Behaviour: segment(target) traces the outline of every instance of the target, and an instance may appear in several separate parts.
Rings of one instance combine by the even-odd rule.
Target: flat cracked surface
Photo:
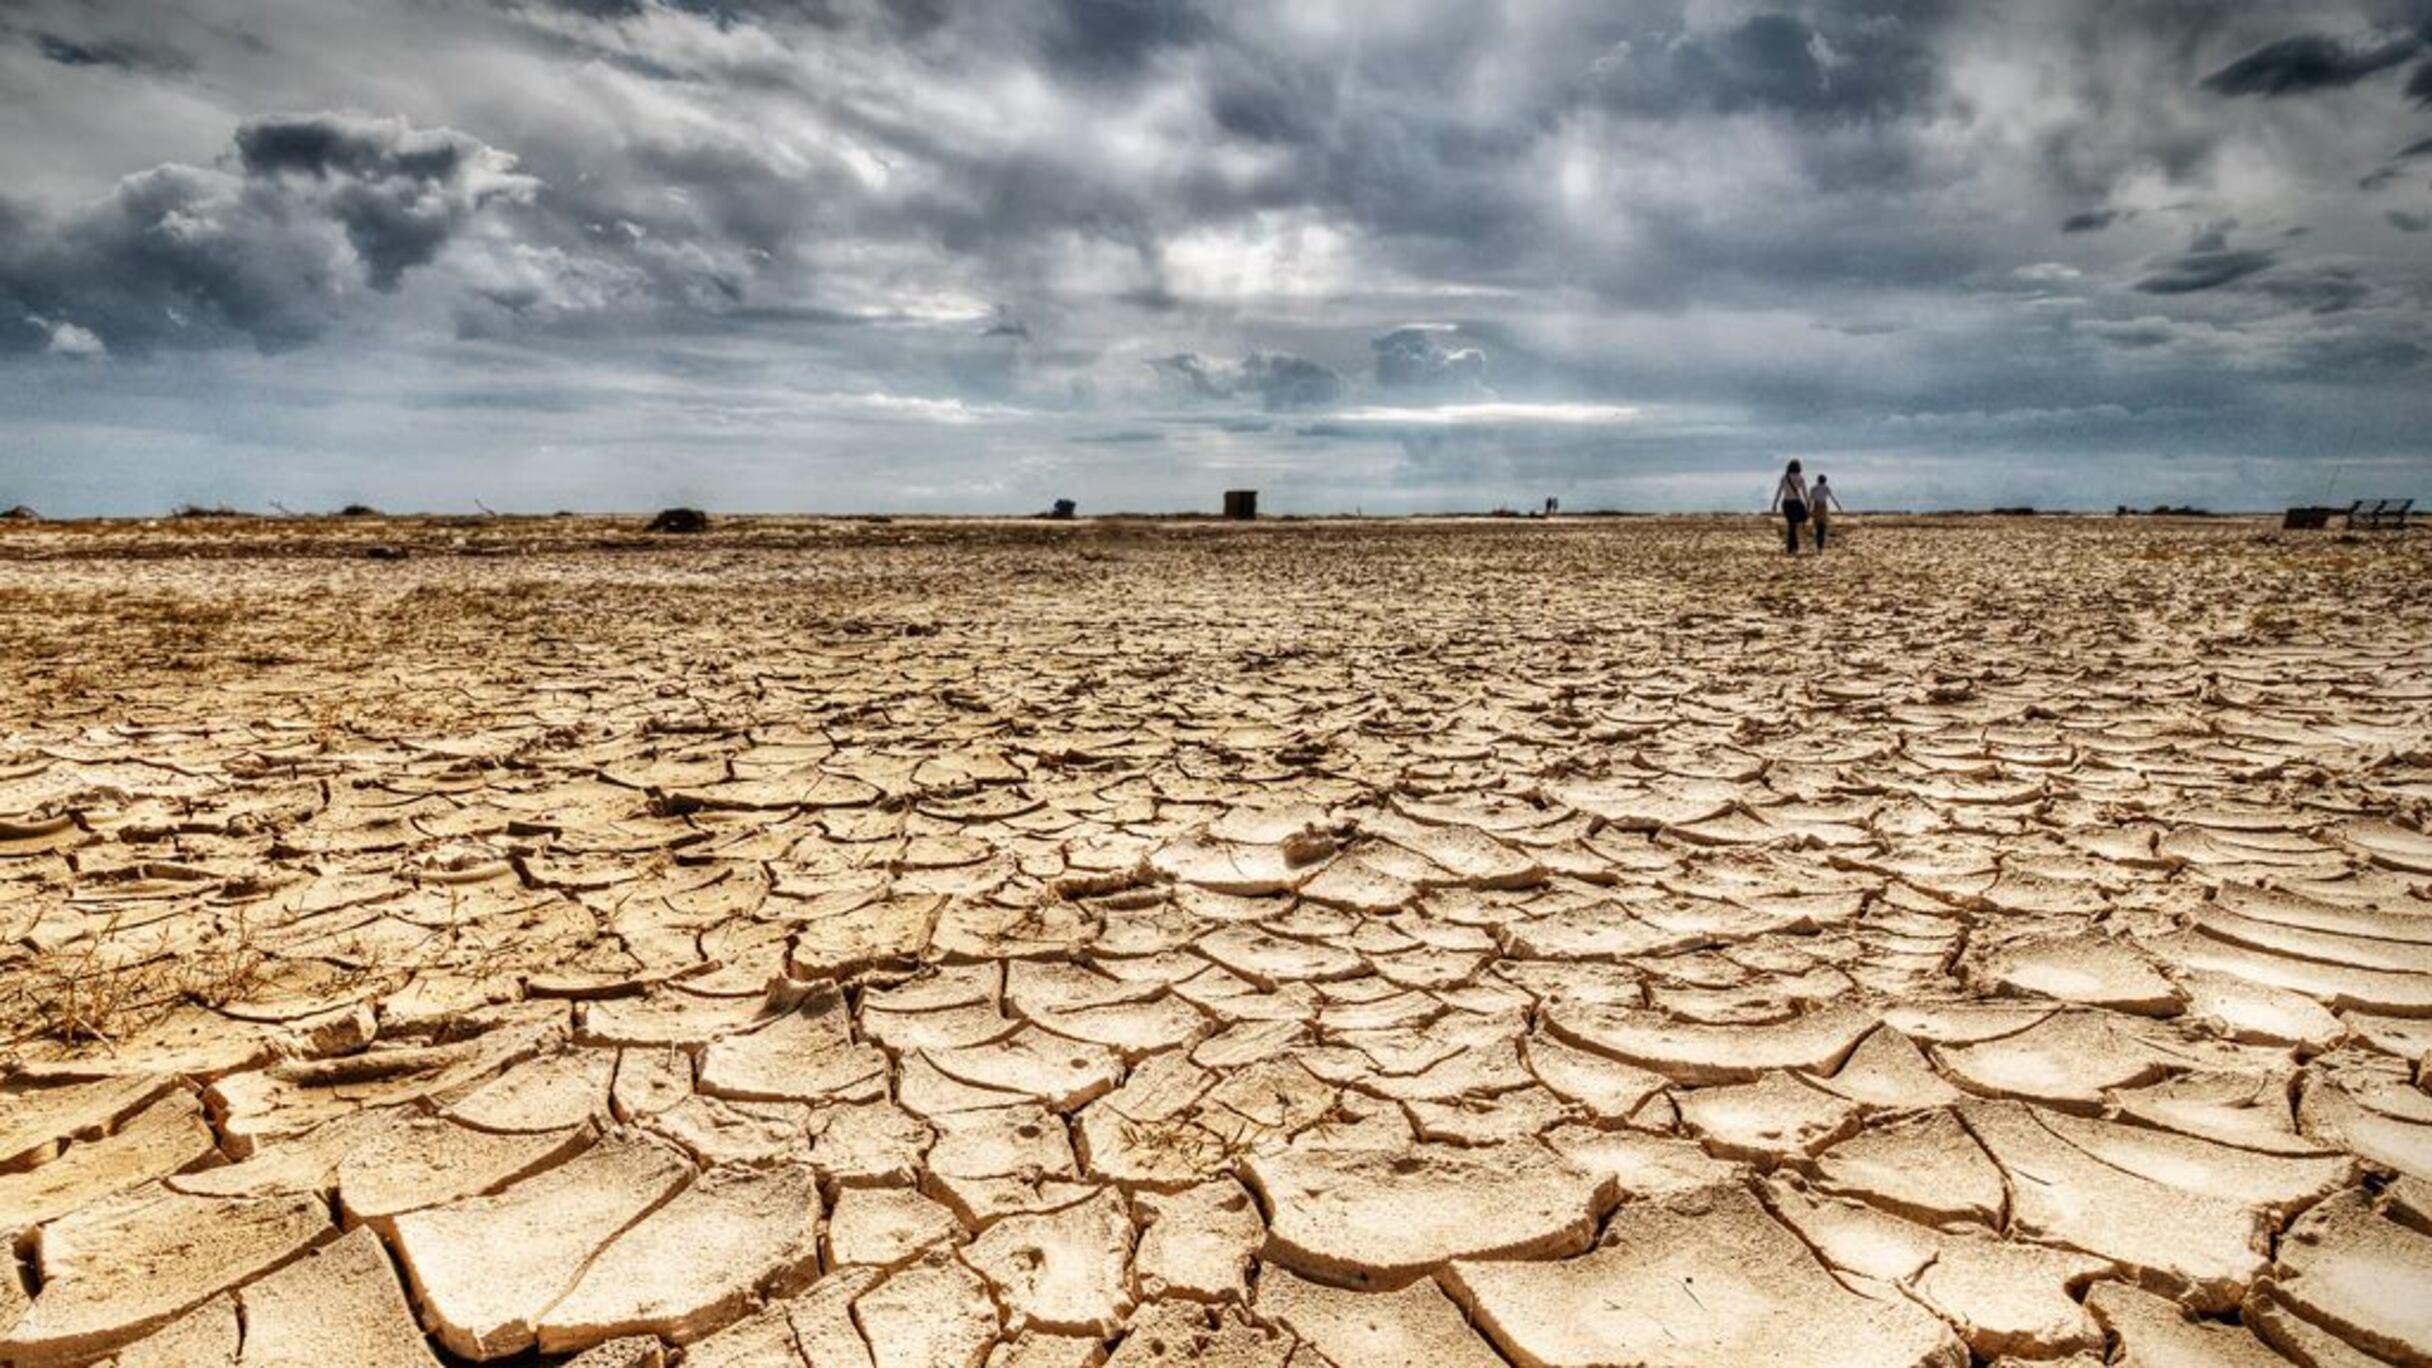
[[[1743,519],[1255,525],[729,520],[705,537],[648,539],[602,519],[222,521],[0,528],[0,1365],[591,1362],[811,1365],[2192,1362],[2432,1363],[2432,538],[2285,535],[2248,520],[1865,518],[1829,559],[1789,561]]]

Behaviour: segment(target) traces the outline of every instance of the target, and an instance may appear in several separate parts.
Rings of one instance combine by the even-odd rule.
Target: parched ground
[[[2250,521],[1852,519],[1834,555],[1788,561],[1754,520],[1258,524],[737,521],[688,539],[582,520],[0,526],[0,1251],[0,1362],[219,1365],[531,1362],[835,1365],[1819,1363],[2432,1363],[2432,538],[2282,534]]]

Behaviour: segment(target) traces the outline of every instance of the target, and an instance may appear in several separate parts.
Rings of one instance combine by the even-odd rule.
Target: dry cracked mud
[[[0,546],[0,1364],[1046,1365],[2432,1363],[2432,537],[2292,538],[2246,521],[1861,519],[1832,557],[1788,561],[1745,519],[1269,524],[733,520],[679,545],[567,519],[10,525]]]

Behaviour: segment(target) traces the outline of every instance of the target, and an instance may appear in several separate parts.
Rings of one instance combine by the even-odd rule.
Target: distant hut
[[[1233,520],[1253,520],[1258,516],[1257,507],[1258,494],[1256,490],[1229,490],[1224,493],[1223,500],[1224,517]]]

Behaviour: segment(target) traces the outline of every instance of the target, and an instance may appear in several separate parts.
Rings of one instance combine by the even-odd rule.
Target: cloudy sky
[[[1535,503],[1668,509],[1761,507],[1782,458],[1830,471],[1853,507],[2197,503],[2236,509],[2432,488],[2432,0],[1505,0],[9,0],[0,6],[0,498],[56,514],[156,512],[180,501],[407,508],[1029,511],[1070,496],[1089,510],[1211,508],[1223,487],[1256,486],[1283,511],[1370,513]]]

